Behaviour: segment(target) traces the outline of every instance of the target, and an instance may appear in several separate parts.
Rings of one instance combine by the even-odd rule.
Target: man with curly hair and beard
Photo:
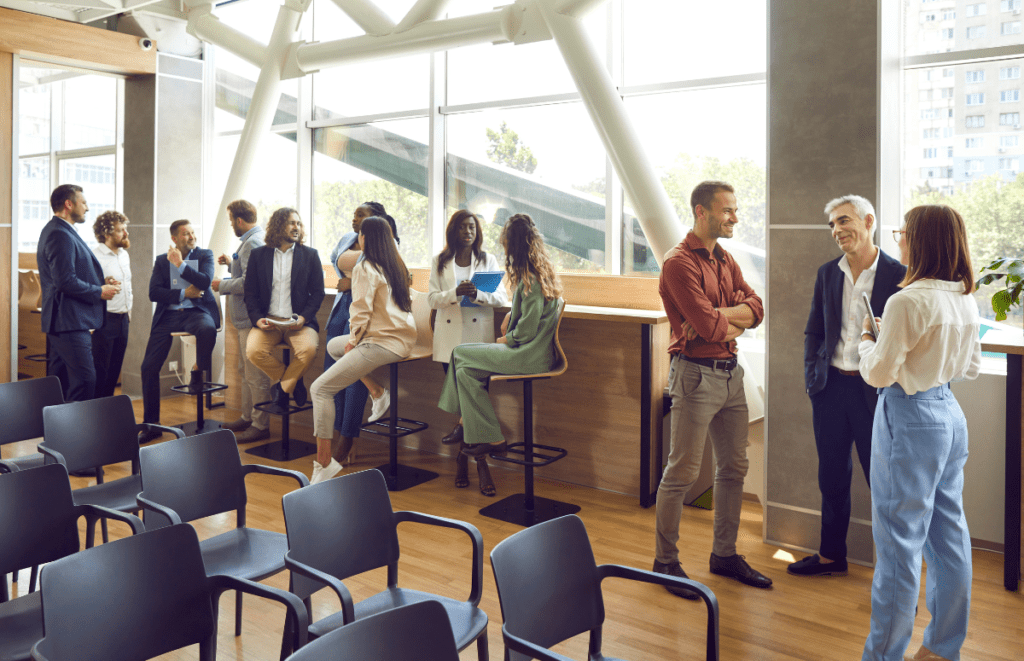
[[[251,252],[244,289],[244,300],[253,329],[249,336],[245,350],[249,360],[276,382],[271,389],[271,396],[280,408],[286,408],[293,396],[297,405],[304,406],[309,399],[301,377],[314,359],[319,343],[319,328],[316,315],[325,296],[323,270],[317,250],[304,245],[303,225],[297,210],[282,207],[273,213],[266,228],[265,245]],[[273,348],[282,341],[291,348],[291,363],[286,366],[274,354]]]

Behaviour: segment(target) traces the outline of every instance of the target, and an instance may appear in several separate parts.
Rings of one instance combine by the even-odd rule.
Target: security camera
[[[146,38],[141,38],[139,41],[139,45],[142,50],[147,51],[151,50],[154,46],[154,42],[150,39]]]

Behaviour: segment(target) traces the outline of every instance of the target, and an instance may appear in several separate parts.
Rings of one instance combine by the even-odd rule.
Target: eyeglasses
[[[898,243],[901,239],[901,235],[905,234],[907,230],[902,230],[896,229],[898,230],[893,230],[893,235],[894,241]]]

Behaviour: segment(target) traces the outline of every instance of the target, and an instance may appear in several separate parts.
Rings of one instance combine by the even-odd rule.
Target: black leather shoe
[[[848,572],[848,565],[846,559],[837,560],[829,563],[822,563],[818,554],[805,557],[799,561],[789,564],[787,568],[788,573],[801,576],[845,576]]]
[[[300,376],[292,394],[295,401],[298,406],[305,406],[308,400],[306,387],[304,385],[303,380]]]
[[[486,444],[487,443],[469,444],[464,443],[462,452],[468,456],[475,457],[496,454],[503,455],[508,453],[507,441],[499,441],[501,442]]]
[[[161,430],[148,427],[147,429],[139,434],[139,443],[144,444],[160,438],[163,434]]]
[[[681,565],[677,562],[671,563],[661,563],[655,559],[652,571],[656,573],[663,574],[679,578],[689,578],[685,572],[681,569]],[[666,585],[665,588],[668,592],[676,596],[691,600],[695,600],[699,599],[699,595],[695,592],[687,588],[680,586],[670,586]]]
[[[728,577],[754,587],[763,588],[771,588],[772,580],[753,569],[744,561],[744,556],[736,555],[725,557],[718,556],[712,553],[710,557],[710,569],[711,573]]]
[[[441,442],[446,445],[459,444],[464,440],[464,435],[463,426],[461,423],[456,425],[450,433],[441,439]]]
[[[280,382],[277,382],[271,386],[270,393],[272,399],[279,408],[286,410],[288,409],[290,397],[281,387]]]

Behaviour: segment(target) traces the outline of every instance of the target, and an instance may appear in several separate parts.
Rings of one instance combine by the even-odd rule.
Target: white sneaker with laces
[[[332,458],[331,462],[325,467],[315,460],[313,463],[313,472],[310,480],[310,484],[316,484],[334,477],[344,468],[339,462]]]
[[[385,389],[380,397],[375,398],[371,396],[372,405],[371,408],[371,413],[368,419],[369,423],[375,422],[381,419],[389,410],[391,401],[389,389]]]

